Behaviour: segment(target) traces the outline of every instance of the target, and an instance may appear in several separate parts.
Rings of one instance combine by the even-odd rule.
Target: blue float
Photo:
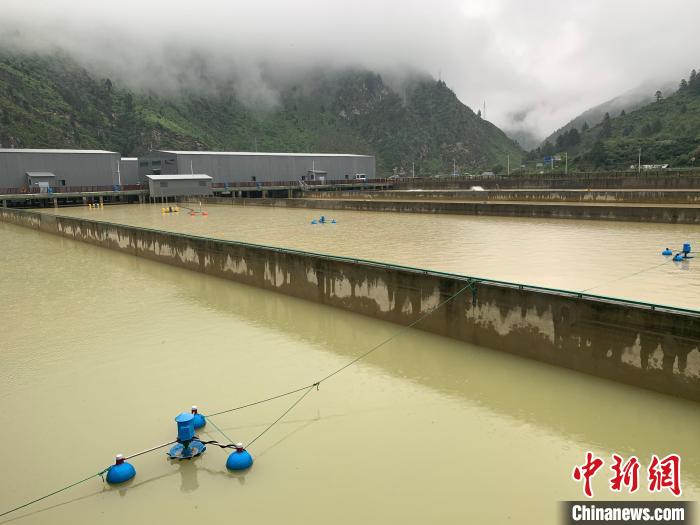
[[[680,252],[673,257],[673,261],[683,261],[684,258],[682,254]]]
[[[253,459],[249,452],[245,450],[242,443],[235,444],[236,450],[229,455],[226,462],[226,468],[230,470],[244,470],[250,468],[253,462]]]
[[[324,216],[323,215],[316,219],[312,219],[311,224],[335,224],[338,222],[334,219],[328,219]]]
[[[684,243],[683,246],[682,252],[686,255],[690,253],[692,251],[691,248],[691,244],[689,243]]]
[[[136,472],[134,467],[130,463],[126,462],[122,454],[118,454],[116,457],[115,465],[110,467],[107,473],[106,479],[109,484],[118,484],[126,482],[134,478]]]
[[[194,417],[194,429],[197,430],[205,426],[206,424],[206,419],[203,415],[198,413],[198,407],[194,405],[191,408],[191,412]]]
[[[671,250],[668,248],[666,248],[666,249],[662,251],[662,255],[667,256],[669,256],[673,254],[672,250]]]

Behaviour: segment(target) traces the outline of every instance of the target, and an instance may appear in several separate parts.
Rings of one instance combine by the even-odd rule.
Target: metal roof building
[[[150,196],[155,198],[166,197],[207,196],[212,195],[212,177],[204,174],[182,174],[180,175],[147,175]]]
[[[16,188],[30,185],[30,180],[42,178],[44,182],[52,177],[48,176],[40,177],[35,173],[43,173],[53,175],[52,186],[108,186],[116,184],[120,155],[114,152],[99,150],[35,149],[0,149],[0,187],[9,188]]]
[[[373,156],[344,154],[280,153],[184,151],[157,150],[139,157],[139,176],[142,180],[149,174],[170,174],[207,173],[213,177],[213,181],[218,183],[317,180],[319,176],[323,176],[328,180],[351,179],[358,174],[364,174],[369,179],[376,177],[375,159]]]

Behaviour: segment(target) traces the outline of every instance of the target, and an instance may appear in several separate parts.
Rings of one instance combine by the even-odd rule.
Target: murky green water
[[[209,215],[193,217],[186,213],[162,214],[160,205],[129,205],[92,209],[83,207],[59,209],[57,213],[193,234],[374,260],[494,279],[597,294],[700,310],[700,259],[675,263],[659,254],[666,246],[679,250],[684,242],[690,242],[696,251],[700,246],[700,226],[598,221],[488,217],[286,209],[252,206],[208,206]],[[313,225],[309,222],[321,214],[337,220],[337,224]]]
[[[14,523],[286,523],[290,524],[427,523],[557,523],[557,501],[583,498],[581,490],[571,479],[571,470],[590,448],[610,461],[610,453],[637,454],[646,466],[650,454],[680,453],[683,458],[683,500],[700,496],[700,420],[697,405],[416,331],[410,331],[321,386],[251,448],[256,463],[248,473],[233,476],[224,469],[226,454],[212,447],[197,461],[171,465],[160,451],[133,460],[138,476],[127,488],[111,489],[97,478],[19,512]],[[0,449],[0,511],[90,475],[110,464],[116,452],[131,453],[174,438],[174,416],[195,402],[206,413],[242,404],[315,381],[395,332],[398,326],[22,228],[0,223],[0,398],[5,424],[5,446]],[[247,442],[293,403],[293,397],[215,418],[230,438]],[[602,499],[616,498],[606,491],[607,471],[596,478],[595,488]],[[223,439],[208,425],[206,437]],[[642,489],[634,499],[647,499],[643,476]]]

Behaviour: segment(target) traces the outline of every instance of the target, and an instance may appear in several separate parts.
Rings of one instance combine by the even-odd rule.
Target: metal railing
[[[397,181],[393,179],[377,178],[363,180],[351,179],[323,180],[313,180],[269,181],[239,181],[213,183],[211,187],[219,189],[222,188],[226,189],[231,188],[257,188],[264,189],[272,187],[281,187],[298,188],[301,181],[306,186],[321,187],[325,186],[354,185],[365,185],[392,184]]]
[[[149,186],[140,184],[133,184],[131,185],[106,185],[84,186],[53,186],[49,187],[27,186],[8,188],[4,188],[0,187],[0,195],[43,195],[52,194],[75,193],[108,192],[115,192],[141,190],[147,190]]]

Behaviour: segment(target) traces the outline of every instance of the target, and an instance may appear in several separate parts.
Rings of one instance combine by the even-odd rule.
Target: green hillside
[[[280,90],[280,104],[271,110],[255,110],[241,104],[230,89],[218,89],[223,95],[206,97],[189,91],[170,97],[129,91],[116,81],[96,76],[65,57],[23,56],[0,54],[0,144],[4,147],[98,148],[114,150],[130,156],[161,148],[171,149],[361,153],[376,155],[379,173],[410,172],[413,162],[417,174],[451,173],[454,159],[460,171],[487,169],[504,164],[507,154],[515,164],[524,152],[495,126],[481,119],[459,101],[445,83],[424,77],[408,82],[401,96],[385,84],[379,75],[364,70],[315,76],[302,84],[287,86]]]
[[[627,169],[637,164],[640,148],[642,164],[667,164],[671,167],[693,167],[700,161],[700,79],[694,70],[689,80],[683,80],[677,92],[665,97],[659,91],[657,99],[634,111],[622,113],[616,116],[606,115],[600,123],[592,127],[572,128],[558,137],[554,143],[548,142],[528,155],[529,159],[541,159],[541,157],[564,152],[568,153],[570,165],[579,168],[616,169]]]

